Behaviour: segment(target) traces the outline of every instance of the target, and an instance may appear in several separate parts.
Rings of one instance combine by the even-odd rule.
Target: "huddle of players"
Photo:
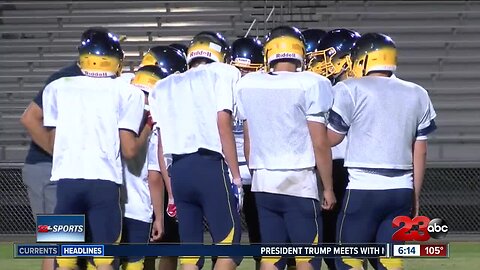
[[[123,55],[118,39],[106,30],[85,31],[79,50],[78,71],[49,83],[43,92],[44,125],[50,128],[48,141],[53,153],[52,181],[58,181],[56,214],[86,214],[92,242],[117,243],[121,232],[124,242],[147,243],[153,221],[152,240],[158,240],[163,234],[164,180],[169,193],[167,212],[169,216],[177,216],[181,243],[203,242],[203,216],[207,220],[214,242],[224,244],[240,243],[239,212],[243,205],[251,243],[295,243],[344,242],[348,243],[391,242],[391,220],[396,216],[410,214],[412,195],[415,199],[414,211],[418,212],[418,199],[424,172],[427,135],[435,129],[435,113],[425,89],[395,77],[396,51],[393,41],[387,36],[376,33],[360,35],[354,31],[339,29],[325,33],[320,30],[299,31],[293,27],[282,26],[271,30],[263,46],[258,40],[247,38],[238,39],[230,47],[220,34],[203,32],[194,37],[185,53],[170,46],[156,46],[146,54],[134,75],[120,75]],[[362,260],[343,258],[326,262],[331,269],[362,269]],[[284,258],[268,257],[261,259],[261,269],[283,269],[287,263]],[[320,269],[320,260],[302,257],[295,259],[297,269]],[[216,269],[235,269],[242,258],[221,258],[217,260]],[[401,259],[379,259],[377,269],[402,269]],[[180,259],[184,269],[197,269],[204,263],[199,256]],[[120,186],[124,179],[127,190],[127,201],[123,222],[119,201]],[[99,269],[112,269],[113,258],[95,258],[92,263]],[[143,269],[142,257],[127,258],[125,269]],[[58,258],[59,269],[75,269],[76,259]],[[335,207],[336,199],[342,200],[346,188],[348,193],[341,207]],[[323,187],[323,199],[319,195],[317,181],[318,175]]]

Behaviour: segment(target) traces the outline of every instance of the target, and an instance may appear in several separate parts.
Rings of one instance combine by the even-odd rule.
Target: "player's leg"
[[[235,244],[239,244],[241,239],[241,222],[239,213],[236,206],[235,196],[232,191],[230,178],[228,172],[228,168],[220,154],[207,151],[201,151],[196,157],[198,165],[203,169],[198,172],[198,179],[203,182],[199,190],[201,201],[203,211],[214,243],[228,245]],[[242,257],[218,257],[215,265],[215,269],[235,269],[242,261]]]
[[[177,209],[178,226],[181,243],[203,243],[203,235],[204,231],[203,220],[203,213],[200,200],[199,190],[203,184],[202,179],[197,174],[200,168],[196,154],[186,154],[188,155],[173,156],[173,162],[170,169],[171,178],[174,179],[171,183]],[[187,270],[194,269],[198,269],[203,266],[204,258],[199,256],[193,257],[181,257],[180,262],[182,269]]]
[[[92,243],[103,243],[110,244],[119,243],[121,235],[123,215],[120,200],[120,186],[112,181],[100,180],[81,180],[83,184],[89,186],[89,191],[87,199],[87,221],[89,225]],[[114,257],[95,257],[93,261],[98,270],[113,270]]]
[[[282,208],[280,195],[276,194],[260,192],[254,192],[256,202],[259,220],[261,240],[263,244],[285,244],[288,240],[287,230],[284,222],[283,215],[284,209]],[[262,257],[261,262],[261,270],[269,270],[284,269],[286,263],[285,259],[278,256],[269,256],[267,257]]]
[[[151,223],[124,217],[123,219],[122,234],[122,243],[132,243],[143,244],[148,243],[150,236],[151,227]],[[144,270],[144,257],[136,256],[132,256],[130,257],[122,258],[122,266],[123,270]]]
[[[333,186],[335,195],[338,203],[331,211],[322,211],[323,229],[323,238],[322,243],[336,243],[336,225],[341,206],[340,202],[344,201],[343,200],[348,182],[348,170],[344,166],[344,159],[334,159],[332,166]],[[335,263],[335,259],[331,258],[324,258],[325,263],[329,270],[336,270]]]
[[[249,241],[252,245],[253,244],[261,243],[260,231],[258,213],[255,200],[255,194],[251,190],[251,185],[243,185],[244,194],[243,211],[245,219],[247,226]],[[261,258],[259,257],[254,257],[255,263],[255,270],[259,270],[260,266],[260,262]]]
[[[52,164],[47,162],[40,162],[42,163],[30,164],[25,164],[22,170],[22,179],[27,188],[28,196],[34,219],[36,219],[36,214],[52,214],[56,204],[56,183],[50,181]],[[45,258],[42,263],[42,270],[49,270],[54,269],[55,260],[51,258]]]
[[[382,193],[380,197],[386,202],[385,205],[385,213],[389,213],[384,218],[381,224],[379,225],[376,236],[376,242],[380,243],[403,244],[403,242],[396,242],[392,241],[392,236],[396,230],[392,225],[393,219],[398,216],[409,216],[412,205],[412,189],[394,189],[392,190],[385,190],[379,191]],[[380,258],[377,264],[377,269],[382,270],[403,270],[404,268],[402,258]]]
[[[85,198],[88,194],[88,190],[87,186],[82,184],[85,180],[71,179],[60,179],[57,184],[57,203],[54,212],[56,214],[64,215],[65,214],[85,214],[87,209],[86,207]],[[77,266],[77,258],[73,257],[65,257],[63,258],[56,258],[58,266],[58,270],[66,270],[75,269]],[[88,223],[87,226],[86,230],[90,230],[89,229]]]
[[[179,232],[178,223],[177,219],[166,215],[164,218],[164,234],[159,242],[166,243],[180,243],[180,239]],[[159,269],[166,270],[176,270],[178,262],[178,257],[168,257],[162,256],[159,261]],[[169,197],[174,197],[169,195],[165,197],[165,203],[168,204]],[[165,193],[168,194],[168,191]]]
[[[290,241],[294,244],[303,244],[310,243],[313,245],[317,245],[321,237],[322,228],[321,219],[321,207],[319,201],[309,198],[305,198],[283,195],[278,196],[282,196],[283,204],[285,208],[284,219]],[[296,268],[299,270],[304,270],[313,269],[314,262],[315,260],[319,261],[319,258],[305,257],[296,257]]]
[[[381,220],[378,216],[380,214],[377,203],[375,191],[365,190],[352,190],[348,189],[346,193],[338,219],[337,224],[337,242],[342,243],[369,243],[374,242],[378,225]],[[336,266],[338,270],[359,269],[363,269],[363,259],[346,257],[336,259]]]

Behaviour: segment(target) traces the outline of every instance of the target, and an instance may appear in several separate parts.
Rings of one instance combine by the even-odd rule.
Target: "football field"
[[[479,269],[480,261],[480,243],[469,242],[467,243],[450,243],[450,258],[446,259],[432,259],[428,258],[416,259],[406,259],[406,270],[470,270]],[[33,270],[40,269],[40,259],[13,259],[13,243],[0,243],[0,269],[11,270]],[[238,270],[250,270],[254,269],[253,259],[247,258],[242,263]],[[202,269],[210,270],[210,261],[206,260],[205,267]],[[327,269],[324,265],[321,269]],[[373,269],[370,266],[369,269]]]

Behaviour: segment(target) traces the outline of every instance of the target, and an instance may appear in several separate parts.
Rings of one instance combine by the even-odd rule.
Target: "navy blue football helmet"
[[[312,57],[307,66],[308,70],[315,72],[332,80],[346,72],[347,76],[351,72],[352,64],[350,57],[351,50],[356,41],[360,38],[360,34],[354,31],[346,29],[336,29],[330,31],[325,34],[318,44],[316,51],[312,53]]]
[[[179,50],[184,54],[185,54],[185,59],[187,54],[188,49],[189,48],[185,45],[178,43],[173,43],[168,46],[170,46]]]
[[[305,48],[307,55],[313,52],[317,49],[318,44],[322,38],[326,33],[326,31],[319,29],[307,29],[302,32],[303,35],[305,39]]]
[[[151,65],[156,65],[162,69],[164,73],[169,75],[177,72],[181,73],[187,71],[187,65],[186,61],[185,56],[181,51],[175,48],[168,46],[156,46],[151,48],[144,56],[140,65],[141,67]]]
[[[256,71],[262,68],[264,60],[263,53],[263,46],[258,39],[250,38],[240,38],[232,43],[231,50],[231,64],[242,70],[246,72]]]

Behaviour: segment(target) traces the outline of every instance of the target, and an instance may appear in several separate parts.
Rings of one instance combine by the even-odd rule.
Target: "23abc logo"
[[[395,228],[400,227],[392,236],[392,240],[399,241],[426,241],[431,238],[438,239],[444,239],[449,231],[449,227],[445,221],[439,218],[435,218],[431,220],[425,216],[418,216],[412,219],[407,216],[398,216],[392,220],[392,226]]]

